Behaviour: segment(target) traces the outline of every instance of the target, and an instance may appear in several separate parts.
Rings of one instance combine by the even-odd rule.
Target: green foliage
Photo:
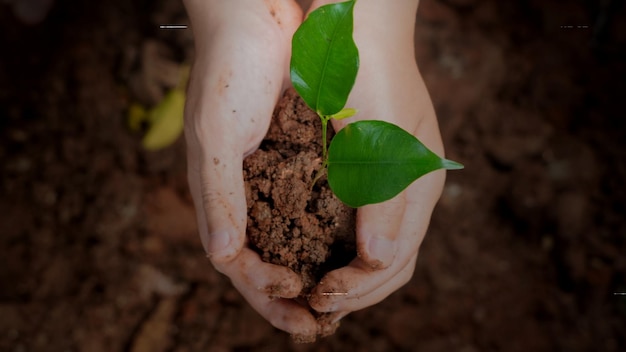
[[[358,112],[354,109],[344,107],[355,81],[359,65],[358,51],[352,37],[353,25],[353,11],[356,0],[323,6],[313,11],[296,32],[292,40],[291,82],[308,106],[320,116],[322,124],[323,152],[324,160],[322,170],[314,180],[318,179],[327,167],[330,187],[340,200],[353,207],[382,202],[393,198],[419,177],[438,169],[462,169],[462,164],[441,158],[426,148],[417,138],[395,125],[382,121],[360,121],[349,124],[334,137],[327,154],[326,141],[327,124],[330,119],[342,119],[350,117]]]
[[[359,121],[348,125],[344,128],[333,138],[328,155],[328,181],[333,191],[343,202],[352,207],[358,207],[368,204],[383,202],[396,196],[416,179],[432,171],[443,168],[450,169],[459,169],[463,166],[453,161],[440,158],[428,149],[415,137],[396,125],[382,121]]]
[[[310,108],[322,116],[332,115],[343,109],[355,81],[359,63],[358,51],[352,37],[353,25],[353,8],[356,1],[349,1],[340,3],[325,5],[313,11],[293,35],[290,75],[294,87]]]

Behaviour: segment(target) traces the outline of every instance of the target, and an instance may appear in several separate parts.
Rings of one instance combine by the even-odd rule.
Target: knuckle
[[[220,198],[221,197],[220,192],[211,187],[209,183],[207,182],[202,182],[201,185],[201,197],[203,204],[211,205],[212,204],[216,203]]]

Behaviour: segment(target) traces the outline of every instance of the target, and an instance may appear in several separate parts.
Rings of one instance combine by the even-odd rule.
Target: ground
[[[160,152],[142,151],[139,133],[130,132],[125,123],[126,110],[132,101],[154,99],[155,92],[136,83],[147,44],[155,42],[169,50],[173,61],[182,62],[192,57],[189,31],[162,31],[159,23],[188,23],[179,1],[141,1],[75,2],[59,0],[44,23],[25,27],[12,16],[8,2],[0,3],[0,137],[1,196],[0,206],[0,350],[12,351],[226,351],[231,350],[356,351],[621,351],[626,349],[626,297],[614,293],[626,292],[626,223],[625,218],[626,128],[620,107],[626,87],[626,9],[621,1],[529,1],[421,0],[416,29],[416,56],[439,117],[448,157],[466,164],[465,171],[449,173],[443,196],[436,209],[411,282],[379,304],[346,317],[335,335],[309,345],[293,345],[288,335],[274,329],[253,311],[224,276],[212,269],[201,247],[186,181],[183,140]]]

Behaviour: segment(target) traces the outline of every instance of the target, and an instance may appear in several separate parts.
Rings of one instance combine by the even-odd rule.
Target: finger
[[[411,280],[414,271],[417,258],[417,253],[401,270],[393,275],[388,281],[384,281],[382,285],[362,295],[360,295],[358,290],[348,288],[350,282],[342,287],[341,284],[346,284],[345,280],[338,281],[336,277],[329,277],[328,279],[340,284],[325,288],[321,285],[316,290],[315,294],[320,296],[320,291],[332,290],[338,294],[329,296],[322,293],[321,297],[331,299],[310,299],[309,303],[317,312],[331,312],[342,313],[337,316],[339,319],[351,312],[356,311],[371,306],[380,302]],[[349,271],[345,271],[342,275],[349,275]],[[382,273],[382,271],[378,271],[375,273]],[[338,299],[334,298],[341,297]]]
[[[405,208],[405,196],[403,193],[390,200],[382,203],[369,205],[359,208],[357,215],[357,250],[359,257],[373,269],[381,269],[389,267],[396,256],[397,246],[396,238],[398,234]]]
[[[402,287],[408,283],[411,279],[415,270],[415,266],[418,256],[417,252],[412,259],[390,280],[386,282],[383,286],[379,287],[362,297],[356,298],[351,298],[340,302],[337,306],[339,310],[348,311],[356,311],[376,304],[382,301]]]
[[[298,296],[302,288],[302,282],[298,275],[287,268],[263,262],[257,254],[250,249],[244,248],[234,261],[216,265],[217,269],[229,277],[233,284],[256,311],[277,328],[298,336],[315,336],[317,328],[317,322],[308,309],[292,300],[288,300],[283,298],[294,298]]]
[[[334,324],[338,322],[350,313],[352,311],[338,311],[336,312],[330,313],[330,317],[329,319],[331,324]]]
[[[188,143],[189,181],[198,216],[200,234],[204,248],[214,263],[232,260],[240,251],[245,241],[246,213],[245,194],[242,170],[243,155],[258,145],[262,139],[269,124],[274,106],[282,85],[274,78],[281,77],[281,70],[275,67],[265,74],[244,65],[240,66],[210,51],[207,55],[200,57],[193,67],[185,110],[185,135]],[[229,49],[228,39],[238,39],[235,34],[229,32],[219,37],[213,45],[217,52]],[[247,46],[244,53],[261,61],[257,52],[260,48]],[[235,55],[231,60],[242,59]]]
[[[318,315],[317,319],[318,329],[318,334],[322,337],[333,335],[336,331],[339,326],[339,321],[344,317],[350,313],[349,311],[343,311],[339,312],[330,312]]]
[[[285,50],[286,56],[286,63],[290,62],[291,44],[291,38],[303,20],[303,11],[299,4],[294,0],[284,0],[280,1],[276,0],[267,0],[265,3],[284,36],[286,37],[287,50]],[[291,87],[290,70],[289,64],[285,64],[283,68],[283,84],[282,89],[283,91],[289,87]]]
[[[258,311],[273,326],[279,329],[287,332],[294,336],[294,340],[305,341],[314,341],[317,334],[317,322],[308,309],[292,300],[282,299],[268,301],[264,309]]]
[[[243,293],[253,293],[257,296],[288,298],[294,298],[298,296],[302,289],[302,282],[299,276],[294,272],[286,267],[263,262],[257,253],[245,247],[240,253],[235,260],[227,263],[214,265],[216,269],[230,278],[235,286]]]
[[[396,239],[397,245],[396,257],[391,266],[385,269],[374,271],[358,257],[346,267],[338,269],[327,274],[316,288],[309,302],[314,309],[323,312],[342,310],[349,300],[359,301],[359,299],[381,288],[379,295],[385,296],[393,292],[404,277],[395,281],[395,276],[404,270],[403,275],[407,274],[407,264],[415,257],[428,227],[432,210],[439,196],[443,181],[442,171],[437,171],[424,176],[416,181],[406,190],[406,205],[399,234]],[[367,307],[368,302],[362,303],[350,303],[349,307],[357,306],[361,308]]]
[[[242,159],[241,155],[224,156],[228,151],[223,149],[213,150],[214,154],[203,153],[201,147],[194,147],[194,138],[188,138],[188,180],[198,219],[198,226],[201,240],[204,248],[213,263],[217,263],[232,260],[242,248],[245,240],[245,218],[246,212],[245,197],[241,167],[237,161]],[[207,162],[206,158],[213,159],[212,162]]]

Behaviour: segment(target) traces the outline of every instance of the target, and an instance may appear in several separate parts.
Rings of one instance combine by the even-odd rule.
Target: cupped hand
[[[413,274],[419,248],[428,227],[432,211],[440,196],[445,178],[445,172],[441,170],[423,176],[394,198],[386,202],[362,207],[357,210],[357,245],[358,257],[347,266],[328,273],[314,290],[309,302],[316,311],[332,313],[334,322],[351,312],[376,304],[409,281]],[[436,154],[443,157],[443,147],[433,106],[417,67],[414,55],[413,32],[418,1],[412,0],[385,2],[374,0],[361,0],[356,3],[354,37],[360,53],[360,66],[358,76],[346,106],[357,109],[359,113],[354,118],[332,122],[337,131],[350,122],[367,119],[384,120],[395,124],[410,132]],[[320,0],[314,2],[312,8],[334,1]]]
[[[243,157],[255,150],[266,134],[273,110],[287,78],[292,34],[302,20],[301,8],[290,0],[272,0],[258,1],[238,0],[220,1],[186,0],[185,5],[190,18],[195,42],[195,60],[192,68],[185,111],[185,132],[188,154],[188,179],[197,214],[200,235],[204,247],[215,268],[229,277],[233,284],[256,310],[276,327],[296,335],[315,336],[317,327],[315,319],[306,308],[290,300],[300,293],[302,286],[299,276],[287,268],[262,262],[258,255],[246,247],[246,204],[242,168]]]

